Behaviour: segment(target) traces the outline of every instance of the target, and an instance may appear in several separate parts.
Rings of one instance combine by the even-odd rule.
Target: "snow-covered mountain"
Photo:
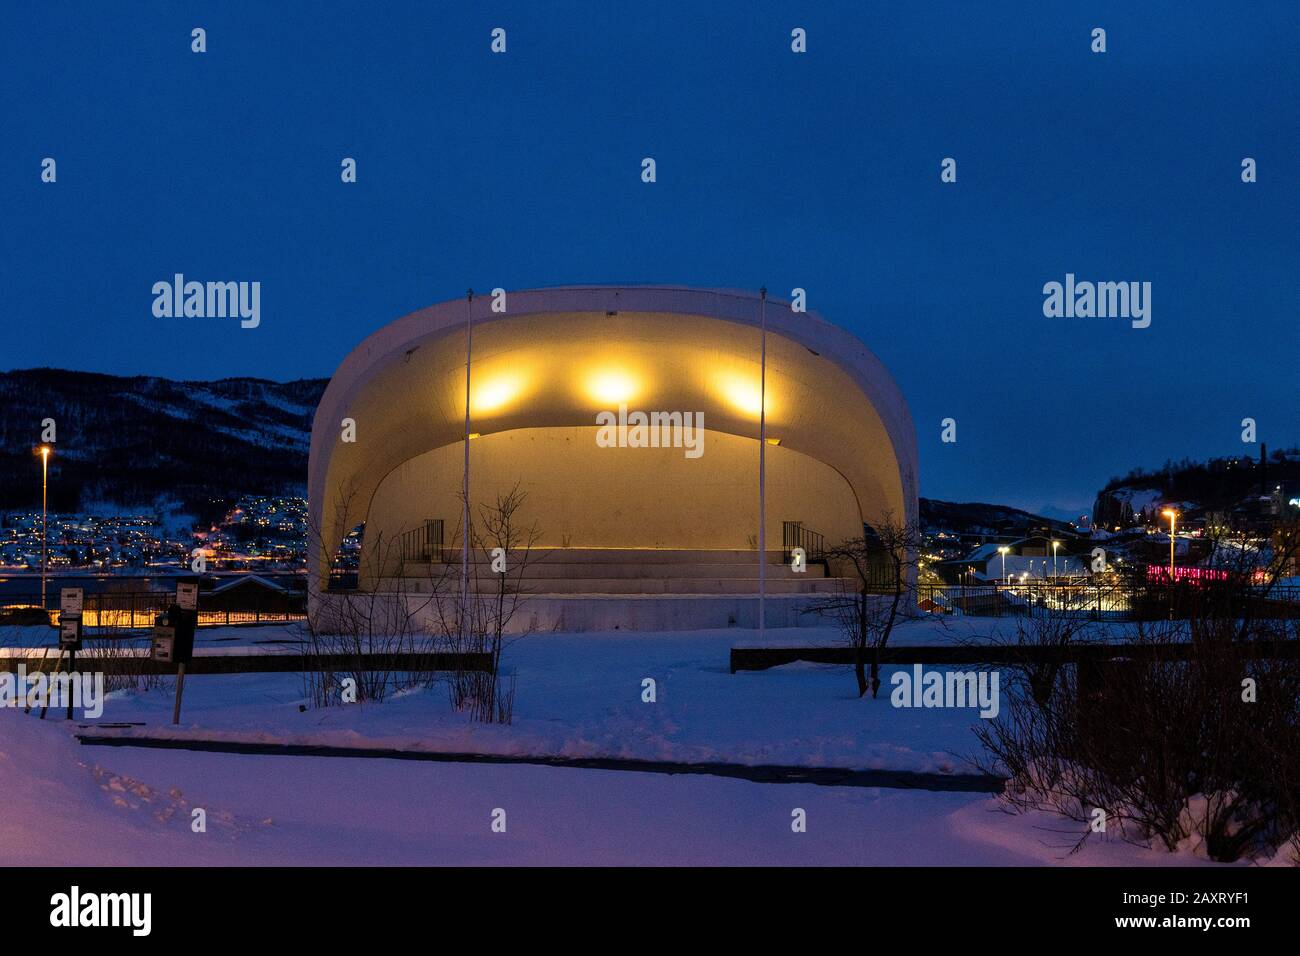
[[[40,507],[40,467],[32,449],[41,442],[45,419],[53,419],[56,433],[50,467],[50,509],[60,511],[86,510],[106,502],[122,507],[151,506],[167,498],[199,518],[220,513],[224,502],[241,494],[304,494],[311,419],[327,380],[321,379],[279,383],[246,377],[208,381],[177,381],[154,377],[126,377],[46,368],[0,372],[0,508],[8,510]]]
[[[1059,530],[1069,527],[1067,522],[1004,505],[975,502],[956,503],[922,497],[919,501],[920,521],[923,528],[927,530],[963,533],[991,534],[1006,533],[1029,534],[1032,530],[1047,528]]]

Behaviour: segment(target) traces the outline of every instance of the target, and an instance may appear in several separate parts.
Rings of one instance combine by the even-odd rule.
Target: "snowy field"
[[[716,777],[514,765],[454,764],[377,759],[248,755],[79,745],[70,734],[75,729],[52,711],[46,721],[10,709],[0,712],[0,780],[4,780],[5,812],[0,818],[0,864],[630,864],[1064,864],[1187,865],[1198,858],[1095,839],[1071,856],[1080,825],[1043,814],[1007,815],[988,794],[750,782]],[[517,640],[507,648],[504,668],[518,677],[514,722],[509,726],[478,726],[450,708],[445,686],[400,694],[383,703],[302,710],[302,678],[293,674],[194,676],[187,681],[182,726],[171,728],[171,689],[112,694],[98,723],[133,722],[144,726],[115,733],[507,754],[621,757],[961,773],[972,771],[974,710],[893,708],[887,697],[889,673],[879,700],[858,700],[850,668],[807,664],[730,675],[728,648],[755,642],[756,634],[733,630],[694,633],[538,635]],[[290,629],[205,630],[200,652],[274,650]],[[959,623],[940,628],[924,621],[908,623],[892,642],[911,645],[979,637],[981,632]],[[831,631],[769,630],[767,644],[836,643]],[[207,812],[207,833],[190,832],[191,811],[198,806]],[[657,681],[657,702],[642,702],[642,680]],[[807,832],[791,832],[795,808],[807,812]],[[505,810],[506,833],[491,831],[496,809]]]

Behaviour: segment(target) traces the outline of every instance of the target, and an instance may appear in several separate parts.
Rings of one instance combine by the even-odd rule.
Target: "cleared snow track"
[[[283,757],[326,757],[407,760],[452,763],[516,764],[645,773],[709,775],[773,784],[809,784],[832,787],[915,789],[942,792],[1001,793],[1006,779],[993,775],[966,773],[947,774],[916,771],[775,765],[752,765],[718,762],[679,762],[623,758],[505,755],[380,748],[211,740],[156,736],[77,734],[76,738],[84,746],[133,747]]]

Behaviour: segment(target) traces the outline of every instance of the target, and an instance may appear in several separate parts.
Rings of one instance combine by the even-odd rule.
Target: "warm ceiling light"
[[[494,413],[503,409],[519,396],[523,389],[523,378],[516,374],[501,374],[486,377],[479,383],[471,386],[471,415],[481,415]]]
[[[759,381],[757,376],[751,378],[737,373],[731,373],[720,377],[719,384],[722,397],[732,408],[746,416],[756,419],[759,417],[762,400]],[[770,415],[772,405],[770,388],[766,396],[767,411]]]
[[[607,406],[618,405],[626,402],[635,396],[638,387],[636,379],[629,373],[621,369],[605,368],[590,373],[586,380],[586,391],[592,399]]]

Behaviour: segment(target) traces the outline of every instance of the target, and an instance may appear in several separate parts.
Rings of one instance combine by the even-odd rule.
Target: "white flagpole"
[[[469,448],[471,421],[470,408],[472,341],[472,309],[473,291],[471,287],[467,293],[466,321],[467,347],[465,390],[464,458],[462,490],[463,504],[462,530],[461,609],[461,638],[466,636],[466,620],[468,613],[468,601],[470,538],[471,532],[470,521],[469,484],[470,456]]]
[[[766,288],[762,287],[760,292],[761,356],[760,387],[760,452],[759,475],[759,635],[761,640],[765,632],[766,539],[765,528],[765,460],[766,436],[765,409],[766,347],[766,322],[765,318]]]

